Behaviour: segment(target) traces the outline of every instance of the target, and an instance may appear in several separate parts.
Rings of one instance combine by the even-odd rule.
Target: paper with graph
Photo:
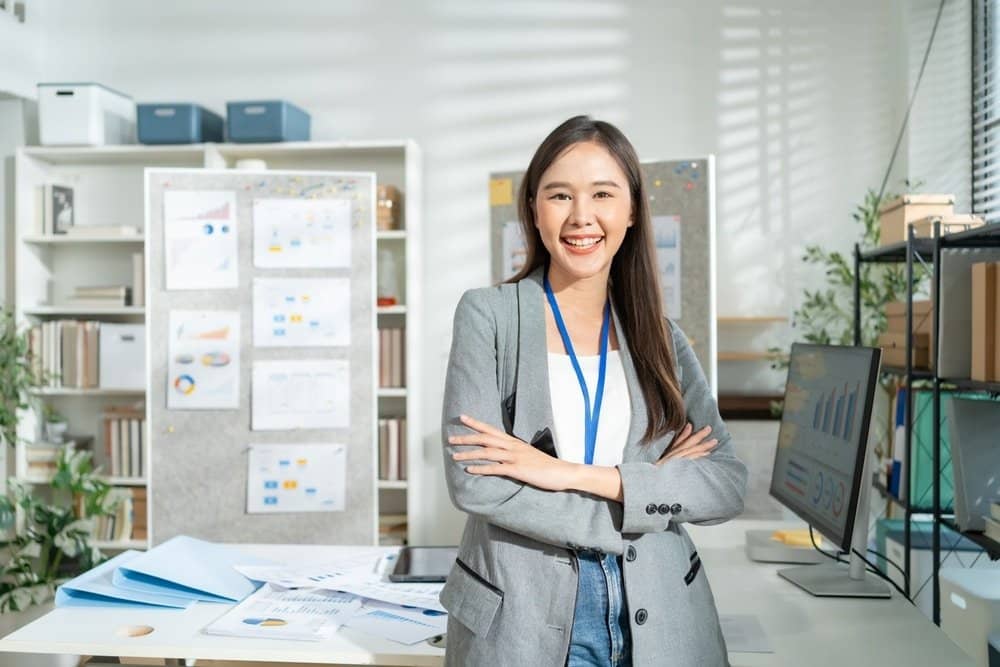
[[[681,232],[680,217],[676,215],[660,215],[652,218],[662,300],[665,313],[672,319],[677,320],[681,319],[682,288],[681,283]]]
[[[238,311],[202,311],[170,310],[169,315],[167,378],[167,408],[175,410],[198,409],[237,409],[239,405],[239,381],[240,317]]]
[[[238,287],[238,258],[236,193],[232,191],[182,191],[166,190],[163,195],[163,216],[165,267],[165,289],[170,290],[225,289]]]
[[[252,430],[274,430],[344,428],[350,427],[350,391],[349,364],[348,360],[309,360],[254,361],[252,383]]]
[[[306,444],[251,444],[248,460],[247,491],[247,513],[327,512],[343,511],[345,507],[346,448],[343,444],[310,443]]]
[[[351,203],[345,199],[259,199],[253,201],[254,265],[259,268],[346,268],[351,266]]]
[[[254,345],[262,347],[322,347],[350,345],[350,278],[255,278],[253,284],[253,325]]]
[[[270,584],[266,584],[202,630],[205,634],[244,637],[312,641],[327,639],[349,618],[362,608],[362,601],[355,596],[334,591],[287,589]]]

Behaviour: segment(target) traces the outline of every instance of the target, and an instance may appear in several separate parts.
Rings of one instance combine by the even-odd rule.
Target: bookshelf
[[[420,221],[422,209],[420,151],[410,140],[297,142],[277,144],[201,144],[180,146],[20,147],[15,158],[15,313],[20,324],[31,325],[50,320],[77,318],[120,323],[145,323],[147,314],[142,306],[106,307],[67,305],[67,297],[76,285],[131,285],[131,253],[145,252],[147,244],[159,241],[144,236],[144,169],[157,167],[232,169],[238,159],[263,159],[271,170],[375,171],[377,183],[395,185],[403,195],[399,229],[376,230],[376,253],[390,251],[397,270],[399,302],[375,309],[378,328],[404,328],[404,378],[420,378]],[[379,480],[377,464],[370,479],[377,498],[376,526],[391,524],[394,541],[413,541],[415,526],[432,518],[419,516],[419,458],[409,454],[420,440],[419,406],[405,386],[378,389],[378,418],[406,418],[406,481]],[[31,393],[33,398],[65,414],[73,432],[94,436],[95,461],[108,471],[99,416],[110,407],[142,400],[146,391],[46,386]],[[39,234],[35,226],[35,187],[54,180],[74,188],[74,225],[128,225],[140,228],[137,235],[61,236]],[[108,482],[117,487],[146,486],[147,478],[108,477]],[[146,541],[100,542],[102,548],[146,548]],[[157,444],[144,432],[146,449]],[[4,463],[10,471],[14,463],[10,454]],[[371,446],[378,453],[377,435]],[[156,527],[148,524],[151,536]]]

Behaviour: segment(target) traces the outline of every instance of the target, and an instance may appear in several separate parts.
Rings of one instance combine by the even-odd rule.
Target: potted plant
[[[68,420],[63,416],[50,405],[46,404],[44,407],[44,428],[45,438],[49,443],[58,444],[63,443],[68,429]]]
[[[37,383],[32,371],[27,336],[18,327],[11,312],[3,308],[0,312],[0,439],[13,447],[17,441],[17,427],[19,414],[29,408],[27,402],[28,390]]]
[[[89,451],[77,451],[68,446],[61,451],[54,476],[50,484],[51,498],[45,499],[30,485],[13,478],[8,481],[8,496],[0,496],[0,528],[7,532],[9,538],[0,542],[0,548],[6,550],[7,559],[0,562],[0,613],[22,610],[33,604],[47,602],[53,598],[57,586],[66,580],[90,569],[104,560],[101,551],[92,543],[94,523],[98,517],[114,515],[119,501],[110,485],[98,477]]]

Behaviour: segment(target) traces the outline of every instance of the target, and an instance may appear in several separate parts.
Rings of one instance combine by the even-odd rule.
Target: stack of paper
[[[140,605],[185,608],[195,601],[220,602],[238,602],[256,590],[257,585],[236,571],[235,565],[263,565],[271,562],[244,554],[229,545],[211,543],[184,536],[178,536],[146,552],[128,551],[58,587],[55,606],[131,606]]]
[[[327,636],[332,626],[339,625],[404,644],[414,644],[446,632],[447,614],[437,598],[444,584],[404,584],[388,582],[387,575],[395,563],[396,549],[381,548],[367,551],[352,558],[320,566],[299,567],[289,566],[240,566],[236,570],[256,581],[267,582],[268,588],[259,592],[261,606],[251,613],[240,605],[204,631],[213,634],[236,634],[228,631],[238,627],[239,636],[279,636],[274,627],[288,628],[282,638],[321,640]],[[265,626],[255,621],[268,617],[273,623]],[[315,619],[328,616],[324,624]],[[335,594],[342,597],[333,598],[325,597]]]

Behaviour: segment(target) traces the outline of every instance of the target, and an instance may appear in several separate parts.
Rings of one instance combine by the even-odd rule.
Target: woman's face
[[[631,196],[626,175],[613,156],[603,145],[593,142],[580,142],[566,149],[542,174],[533,204],[536,223],[542,242],[553,259],[550,269],[573,281],[609,272],[612,260],[621,245],[627,230],[632,224]]]

